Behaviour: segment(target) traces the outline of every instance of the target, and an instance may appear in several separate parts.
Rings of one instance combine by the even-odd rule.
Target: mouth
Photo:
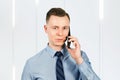
[[[65,41],[65,39],[61,38],[57,38],[56,41],[61,42]]]
[[[56,39],[56,41],[63,41],[63,39]]]

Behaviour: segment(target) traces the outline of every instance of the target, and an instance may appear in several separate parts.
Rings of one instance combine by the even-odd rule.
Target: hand
[[[68,50],[72,57],[76,62],[77,64],[81,64],[83,61],[83,60],[81,56],[80,44],[79,43],[77,39],[78,38],[76,38],[72,36],[67,37],[69,38],[69,42],[72,42],[75,47],[76,48],[69,48],[67,47]]]

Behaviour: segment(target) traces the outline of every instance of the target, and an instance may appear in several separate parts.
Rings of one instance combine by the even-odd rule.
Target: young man
[[[75,37],[71,36],[68,36],[68,35],[70,28],[70,18],[68,14],[63,9],[59,8],[53,8],[49,10],[46,16],[46,25],[44,25],[44,29],[46,33],[48,36],[49,41],[47,45],[47,47],[42,50],[37,54],[28,60],[24,68],[22,76],[22,80],[100,80],[98,76],[96,74],[92,69],[91,65],[87,56],[85,52],[81,51],[81,47],[78,41]],[[69,47],[65,45],[65,42],[67,38],[69,38],[69,42],[72,42],[75,47],[76,48],[67,48]]]

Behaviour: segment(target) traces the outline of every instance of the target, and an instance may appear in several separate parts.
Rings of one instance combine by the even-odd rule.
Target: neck
[[[56,51],[58,51],[62,50],[63,46],[53,45],[52,45],[48,43],[49,46]]]

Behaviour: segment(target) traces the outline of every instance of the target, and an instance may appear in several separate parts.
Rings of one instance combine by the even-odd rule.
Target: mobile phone
[[[68,41],[69,40],[68,36],[71,36],[70,30],[69,28],[69,32],[67,38],[67,46],[69,49],[70,47],[71,42]]]

